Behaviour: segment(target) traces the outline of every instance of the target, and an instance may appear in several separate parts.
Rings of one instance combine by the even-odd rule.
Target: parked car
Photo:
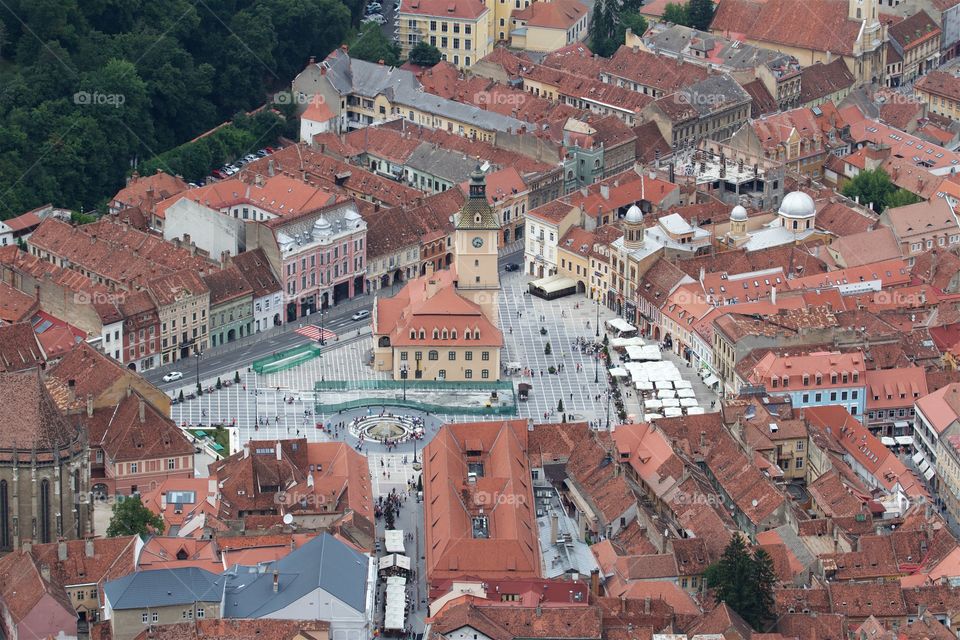
[[[162,377],[164,382],[170,382],[178,380],[183,378],[183,373],[178,371],[172,371]]]
[[[268,154],[272,154],[278,151],[280,149],[269,146],[268,146],[264,148],[266,150]]]
[[[362,320],[367,318],[371,315],[369,310],[360,310],[352,315],[351,318],[352,320],[357,321]]]
[[[212,176],[218,179],[224,179],[228,177],[226,172],[222,169],[216,169],[211,172]]]
[[[386,23],[386,19],[382,15],[378,14],[373,14],[366,17],[362,22],[369,23],[375,23],[379,25],[382,25]]]
[[[368,13],[379,12],[382,8],[381,2],[371,2],[366,6],[366,10]]]
[[[513,272],[521,270],[519,264],[515,263],[508,263],[504,266],[504,270],[507,272]]]
[[[248,154],[243,158],[247,163],[255,161],[258,159],[258,156],[254,154]]]
[[[261,157],[266,157],[270,153],[265,149],[261,149],[257,152],[257,156]]]

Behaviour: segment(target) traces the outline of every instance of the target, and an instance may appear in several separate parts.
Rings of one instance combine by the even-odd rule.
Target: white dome
[[[748,217],[746,209],[740,205],[736,205],[732,210],[730,216],[731,221],[746,221]]]
[[[640,209],[637,205],[632,205],[628,210],[625,217],[625,222],[630,223],[641,223],[643,220],[643,215]]]
[[[813,199],[804,192],[796,191],[790,193],[785,196],[779,209],[779,214],[786,217],[793,218],[807,218],[815,216],[815,205]]]

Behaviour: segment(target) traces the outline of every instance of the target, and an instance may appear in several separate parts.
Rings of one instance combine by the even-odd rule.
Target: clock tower
[[[485,176],[479,165],[471,175],[468,198],[460,212],[455,216],[455,265],[457,277],[456,287],[459,294],[477,304],[490,322],[499,327],[498,295],[500,291],[498,257],[498,243],[500,227],[497,215],[488,202],[485,189]]]

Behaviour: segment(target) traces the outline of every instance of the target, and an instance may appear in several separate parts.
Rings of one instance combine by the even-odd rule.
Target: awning
[[[629,373],[626,369],[619,367],[615,367],[608,370],[610,375],[614,377],[629,377]]]
[[[911,446],[914,444],[914,440],[912,436],[906,435],[900,436],[895,436],[895,440],[898,445],[907,445]]]
[[[921,461],[925,459],[924,455],[922,451],[917,451],[912,457],[914,464],[919,465]]]
[[[557,274],[529,282],[529,286],[540,290],[547,294],[549,294],[572,288],[576,290],[577,283],[574,279]]]
[[[705,409],[701,407],[697,406],[698,407],[690,407],[686,409],[687,415],[705,415]]]
[[[922,460],[918,467],[919,471],[922,472],[926,472],[927,470],[930,466],[927,460],[925,459],[923,460]]]
[[[404,532],[401,530],[387,530],[385,533],[385,549],[387,553],[405,553],[404,538]]]
[[[613,318],[606,322],[607,326],[617,331],[622,332],[629,332],[637,330],[635,326],[624,320],[620,318]]]
[[[406,603],[406,579],[402,577],[396,576],[387,579],[384,620],[384,627],[388,629],[404,629],[405,625]]]
[[[397,567],[402,569],[409,570],[411,565],[410,558],[404,555],[398,554],[389,554],[379,558],[379,568],[381,571],[390,568]]]
[[[893,437],[884,436],[879,439],[881,439],[881,443],[886,446],[896,446],[896,442]]]
[[[713,387],[715,385],[719,383],[719,379],[715,375],[711,374],[704,379],[704,383],[709,387]]]
[[[934,468],[930,467],[923,474],[924,478],[928,481],[934,476],[935,472]]]

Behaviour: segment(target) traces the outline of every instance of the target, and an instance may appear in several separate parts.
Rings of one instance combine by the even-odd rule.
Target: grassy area
[[[220,427],[215,428],[193,429],[188,430],[188,432],[195,437],[199,437],[197,433],[201,432],[208,437],[212,437],[214,441],[222,447],[221,453],[225,457],[229,455],[229,434],[226,428]]]

